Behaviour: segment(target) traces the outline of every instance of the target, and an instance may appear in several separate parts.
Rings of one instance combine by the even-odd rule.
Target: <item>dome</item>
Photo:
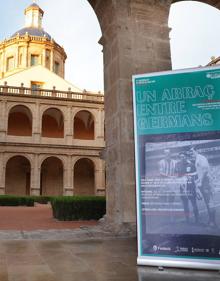
[[[32,7],[41,8],[35,3],[31,3],[33,4],[29,5],[27,9]]]
[[[42,29],[31,27],[27,27],[23,28],[19,30],[11,36],[11,38],[16,37],[19,32],[19,35],[25,35],[27,33],[32,36],[46,37],[47,39],[51,40],[51,36],[46,32]]]

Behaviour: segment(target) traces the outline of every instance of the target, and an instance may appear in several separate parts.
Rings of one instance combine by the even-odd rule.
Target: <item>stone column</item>
[[[54,69],[53,70],[54,62],[54,50],[52,47],[51,51],[50,62],[50,71],[52,71],[53,73]]]
[[[27,43],[24,49],[24,54],[25,62],[24,67],[26,67],[26,68],[30,66],[29,59],[28,48],[29,50],[29,44]],[[26,39],[28,40],[28,36]]]
[[[95,194],[97,195],[104,196],[105,194],[105,166],[104,161],[99,159],[98,161],[97,159],[95,170]]]
[[[134,157],[133,111],[132,102],[132,75],[134,74],[151,72],[171,69],[168,18],[171,1],[167,0],[151,0],[147,1],[141,0],[107,0],[89,0],[95,11],[100,23],[103,35],[100,42],[103,46],[104,62],[105,111],[106,137],[106,165],[107,187],[107,221],[109,225],[112,221],[112,230],[119,231],[128,226],[134,227],[136,221],[135,198],[135,180]]]
[[[73,141],[73,119],[71,107],[72,106],[68,106],[66,112],[65,110],[64,123],[64,131],[65,143],[71,145]]]
[[[4,77],[4,76],[7,71],[7,59],[5,51],[5,47],[3,50],[1,65],[2,65],[3,79]]]
[[[102,111],[101,109],[97,111],[96,119],[98,120],[95,120],[95,139],[104,139],[104,134],[103,136],[104,130],[104,126],[103,122],[104,118],[103,109]]]
[[[7,132],[8,115],[6,114],[7,110],[7,102],[5,101],[1,101],[0,104],[0,115],[1,119],[0,126],[0,139],[1,141],[5,141],[6,136]]]
[[[42,52],[42,64],[45,68],[46,66],[46,49],[43,49]]]
[[[39,158],[37,154],[34,155],[34,160],[32,164],[33,166],[31,168],[31,188],[30,186],[31,191],[31,195],[40,195],[40,183],[41,171],[41,167],[39,167]]]
[[[19,66],[19,47],[16,48],[15,59],[15,68],[18,68]]]
[[[66,167],[64,169],[64,195],[68,196],[72,196],[73,194],[73,172],[72,165],[71,156],[69,155],[66,162]]]
[[[41,122],[42,122],[40,114],[40,103],[37,101],[36,100],[34,111],[32,118],[32,136],[34,143],[38,143],[40,142],[41,134]]]
[[[5,167],[6,163],[4,166],[4,157],[3,153],[0,153],[0,195],[5,194],[5,175],[6,169]]]

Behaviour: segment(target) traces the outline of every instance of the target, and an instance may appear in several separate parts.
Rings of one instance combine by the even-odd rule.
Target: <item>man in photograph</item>
[[[188,159],[186,154],[184,152],[180,152],[179,155],[179,160],[177,164],[177,172],[178,176],[181,181],[180,186],[180,197],[183,204],[185,218],[187,223],[188,222],[190,221],[190,210],[189,203],[191,203],[196,224],[197,223],[199,222],[199,213],[197,204],[196,191],[196,186],[195,182],[196,172],[195,166],[190,159]]]
[[[197,176],[196,185],[197,187],[200,191],[206,207],[208,213],[209,219],[208,224],[211,226],[216,226],[215,212],[216,214],[215,208],[213,204],[213,191],[210,180],[210,166],[207,158],[203,155],[199,153],[196,147],[192,147],[190,150],[191,156],[194,158],[195,162],[195,167]]]
[[[171,158],[171,156],[170,149],[165,149],[164,152],[164,158],[159,161],[159,170],[160,176],[167,177],[171,177],[175,176],[176,166],[177,161]]]
[[[165,189],[162,188],[161,191],[164,197],[164,201],[168,204],[167,207],[170,211],[170,220],[173,221],[174,219],[173,210],[174,206],[173,203],[175,199],[177,191],[176,174],[176,165],[177,161],[171,157],[171,154],[170,149],[165,149],[164,152],[164,157],[159,162],[159,174],[161,178],[162,187],[163,186],[165,186]]]

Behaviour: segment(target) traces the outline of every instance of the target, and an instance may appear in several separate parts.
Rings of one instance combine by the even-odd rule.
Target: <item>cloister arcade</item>
[[[19,155],[16,154],[8,159],[6,157],[3,167],[5,174],[5,194],[22,195],[31,195],[31,194],[48,196],[67,195],[103,195],[104,189],[100,190],[98,186],[100,173],[103,167],[99,160],[93,157],[87,158],[71,157],[70,170],[68,167],[68,157],[51,156],[41,157],[38,158],[38,166],[36,167],[36,162],[31,154]],[[67,178],[69,173],[71,177],[70,181],[73,188],[65,189],[64,182],[66,185],[68,180]],[[38,181],[40,184],[37,188],[33,188],[34,180],[39,177]]]
[[[104,105],[102,96],[90,95],[84,94],[83,99],[78,94],[75,99],[70,98],[36,97],[29,90],[28,94],[24,94],[22,88],[16,88],[18,95],[13,94],[15,89],[7,85],[7,93],[4,87],[0,88],[0,95],[1,99],[0,106],[0,194],[37,195],[105,195],[105,166],[104,161],[100,158],[100,154],[105,146],[104,135]]]
[[[31,109],[24,105],[14,105],[9,111],[7,115],[7,135],[20,136],[32,136],[33,120],[36,120],[36,117],[32,118],[34,114]],[[67,125],[64,121],[64,115],[61,109],[57,108],[50,107],[43,112],[41,118],[41,136],[49,138],[64,138],[64,129]],[[72,126],[73,130],[72,132],[73,138],[77,139],[86,140],[94,140],[95,136],[95,132],[94,119],[93,114],[88,110],[79,110],[72,118]]]

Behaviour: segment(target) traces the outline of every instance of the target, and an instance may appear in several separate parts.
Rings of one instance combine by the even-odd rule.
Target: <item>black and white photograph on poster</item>
[[[168,254],[179,248],[184,249],[186,255],[195,255],[193,248],[198,249],[202,252],[206,251],[209,256],[220,256],[220,252],[216,247],[219,243],[213,237],[219,240],[220,228],[220,140],[194,140],[163,142],[145,142],[144,147],[144,154],[145,168],[141,176],[142,218],[142,234],[144,243],[146,235],[146,243],[145,248],[150,249],[154,252],[158,252],[158,244],[162,243],[165,253]],[[169,242],[170,235],[176,238]],[[204,241],[205,238],[207,247],[203,249]],[[209,248],[207,241],[212,241]]]

